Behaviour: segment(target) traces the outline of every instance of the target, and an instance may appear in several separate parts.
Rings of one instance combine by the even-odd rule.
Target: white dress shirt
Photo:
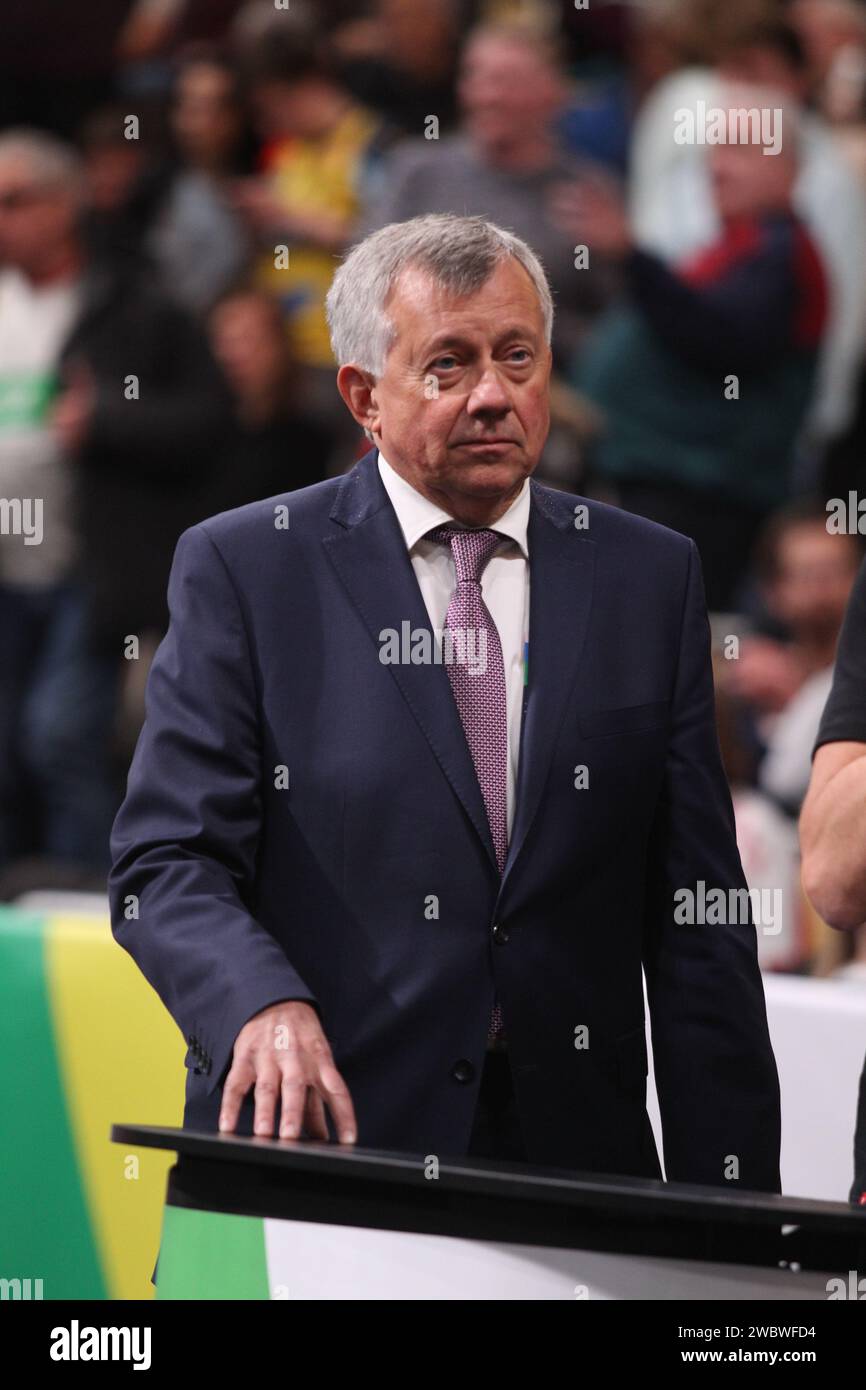
[[[486,565],[481,576],[481,592],[498,632],[502,649],[505,676],[508,738],[507,817],[510,838],[514,817],[524,686],[524,663],[528,642],[529,599],[528,528],[530,505],[529,479],[503,516],[490,528],[503,534],[503,540]],[[447,512],[421,494],[394,470],[380,452],[378,456],[379,472],[399,522],[433,631],[443,630],[448,606],[457,582],[451,549],[424,536],[431,528],[445,524],[462,525]]]

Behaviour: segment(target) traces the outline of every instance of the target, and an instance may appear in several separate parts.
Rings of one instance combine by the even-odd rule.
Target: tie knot
[[[479,583],[484,567],[504,537],[490,528],[467,529],[445,526],[435,528],[429,534],[432,539],[451,547],[458,581]]]

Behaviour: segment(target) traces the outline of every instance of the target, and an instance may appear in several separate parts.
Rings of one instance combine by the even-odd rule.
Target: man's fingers
[[[327,1126],[324,1103],[320,1094],[314,1087],[308,1087],[307,1095],[304,1124],[310,1138],[319,1139],[327,1142],[330,1137]]]
[[[320,1065],[317,1088],[327,1103],[333,1117],[339,1140],[344,1143],[354,1143],[357,1136],[357,1125],[349,1088],[332,1062],[325,1062]]]
[[[255,1084],[255,1093],[254,1134],[264,1136],[274,1136],[276,1101],[281,1092],[281,1076],[278,1068],[271,1062],[258,1071]]]
[[[283,1074],[281,1088],[281,1118],[279,1134],[280,1138],[295,1138],[299,1137],[305,1107],[307,1091],[307,1083],[297,1063],[293,1063]]]
[[[219,1132],[234,1132],[242,1103],[255,1079],[255,1071],[250,1061],[238,1059],[234,1061],[225,1081],[223,1089],[219,1123]]]

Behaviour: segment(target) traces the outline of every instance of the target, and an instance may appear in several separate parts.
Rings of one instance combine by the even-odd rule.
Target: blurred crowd
[[[800,891],[796,825],[845,605],[863,554],[858,526],[829,527],[827,504],[866,489],[866,3],[862,0],[596,0],[582,8],[566,0],[92,0],[65,13],[61,33],[50,0],[7,6],[0,103],[0,900],[35,886],[103,884],[111,824],[142,715],[147,664],[167,625],[166,583],[177,535],[205,516],[345,471],[368,446],[337,396],[323,303],[338,257],[364,232],[429,211],[485,215],[527,239],[543,259],[555,294],[553,424],[537,477],[645,515],[694,537],[701,554],[714,639],[719,728],[749,886],[783,886],[784,922],[758,943],[764,968],[866,978],[865,933],[830,934]],[[751,107],[777,113],[785,136],[771,157],[757,144],[674,139],[678,112],[703,106],[727,113]]]

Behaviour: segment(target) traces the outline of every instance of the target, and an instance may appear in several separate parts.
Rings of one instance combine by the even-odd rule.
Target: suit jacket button
[[[475,1067],[468,1059],[459,1059],[454,1065],[451,1072],[452,1078],[463,1085],[469,1082],[475,1077]]]
[[[500,923],[494,924],[492,935],[493,941],[497,944],[506,944],[509,939],[509,932],[506,926]]]

